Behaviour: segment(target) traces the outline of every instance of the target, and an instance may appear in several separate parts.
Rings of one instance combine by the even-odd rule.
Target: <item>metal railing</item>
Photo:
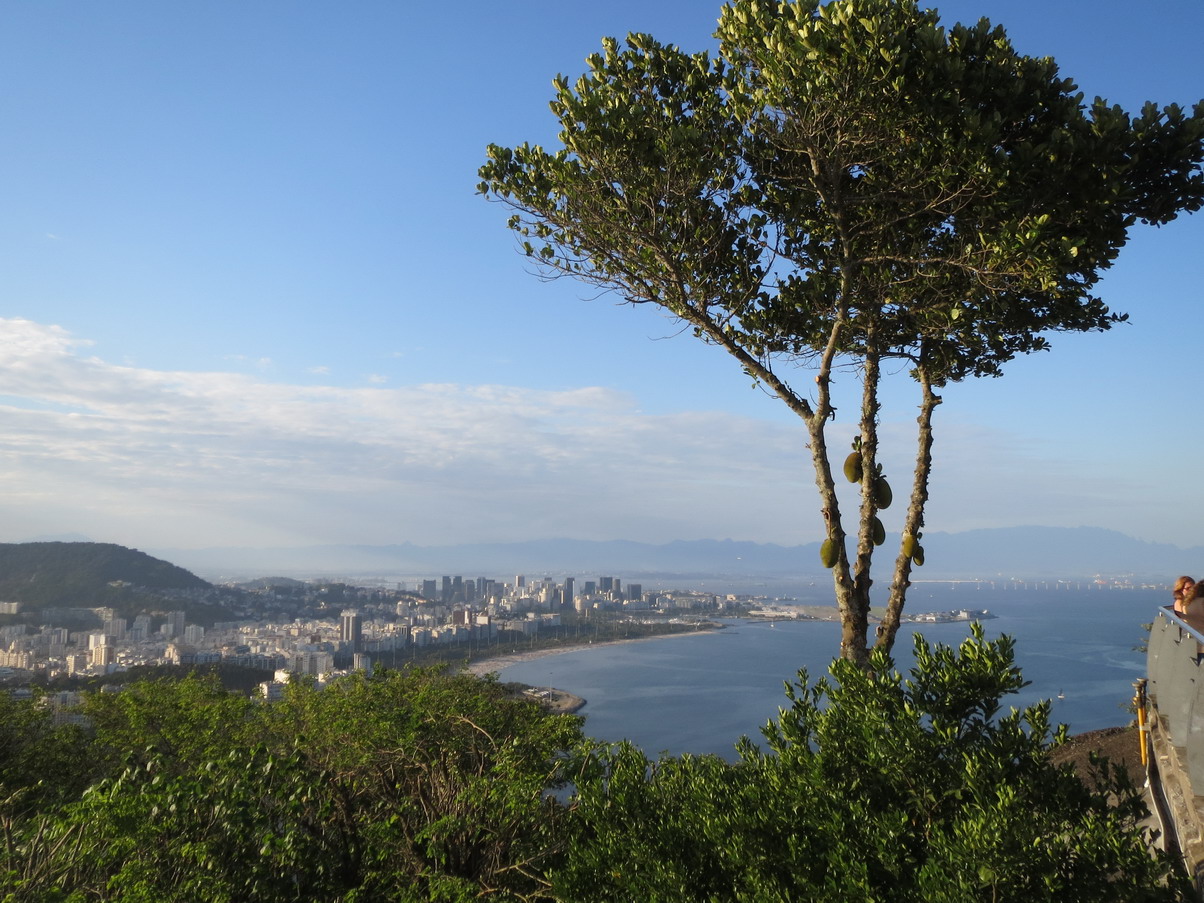
[[[1198,891],[1204,887],[1204,809],[1196,803],[1204,794],[1204,617],[1178,614],[1169,608],[1160,609],[1151,627],[1147,656],[1147,680],[1144,687],[1149,717],[1149,741],[1148,786],[1164,829],[1181,855]],[[1142,730],[1143,754],[1146,748],[1145,719],[1138,719]],[[1138,697],[1142,696],[1142,687],[1138,686]]]
[[[1160,609],[1151,629],[1147,657],[1148,695],[1164,725],[1172,747],[1183,750],[1193,788],[1204,791],[1204,667],[1201,663],[1201,653],[1204,649],[1204,623],[1176,614],[1169,609]]]

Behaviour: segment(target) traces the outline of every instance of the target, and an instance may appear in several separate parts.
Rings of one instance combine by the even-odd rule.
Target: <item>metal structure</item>
[[[1151,628],[1147,657],[1147,680],[1136,682],[1136,702],[1151,800],[1162,829],[1164,847],[1179,850],[1198,890],[1204,888],[1204,659],[1204,617],[1180,615],[1168,608],[1159,610]]]

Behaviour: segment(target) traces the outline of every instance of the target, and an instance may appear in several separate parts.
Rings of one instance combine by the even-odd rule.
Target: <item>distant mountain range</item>
[[[590,576],[611,574],[631,580],[700,577],[741,579],[754,577],[815,579],[827,575],[819,560],[819,543],[793,546],[724,540],[673,541],[664,544],[559,539],[527,542],[422,546],[409,543],[394,545],[331,545],[296,548],[257,548],[159,549],[153,553],[215,580],[277,575],[298,577],[411,576],[465,575],[504,578],[517,574]],[[1134,539],[1116,531],[1097,528],[1012,527],[923,535],[927,563],[912,579],[987,578],[1078,578],[1127,576],[1170,581],[1177,573],[1204,574],[1204,547],[1184,548]],[[878,572],[884,576],[899,540],[892,536],[879,551]]]

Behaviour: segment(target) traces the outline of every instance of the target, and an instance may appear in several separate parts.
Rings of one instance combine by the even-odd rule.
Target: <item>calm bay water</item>
[[[730,620],[726,629],[711,633],[578,650],[508,667],[501,672],[501,679],[559,688],[585,698],[586,733],[601,740],[629,739],[651,754],[714,753],[733,758],[733,746],[742,734],[760,742],[760,728],[786,703],[782,685],[805,667],[814,678],[825,672],[840,643],[838,623],[816,622]],[[917,584],[907,602],[909,612],[987,609],[997,617],[982,622],[987,638],[1007,633],[1016,639],[1016,660],[1031,685],[1003,702],[1020,708],[1042,699],[1052,699],[1054,721],[1066,723],[1074,733],[1125,724],[1132,718],[1124,708],[1133,695],[1132,682],[1145,674],[1144,655],[1133,648],[1146,638],[1141,625],[1153,620],[1155,609],[1169,600],[1168,590],[1087,588],[1013,589],[967,588],[967,584]],[[970,633],[967,622],[903,626],[895,647],[896,665],[905,673],[912,660],[912,635],[919,631],[929,642],[956,645]],[[803,589],[792,594],[809,603]]]

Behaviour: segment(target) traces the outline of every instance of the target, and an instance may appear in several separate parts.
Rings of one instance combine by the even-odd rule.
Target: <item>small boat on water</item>
[[[1059,691],[1058,695],[1057,693],[1057,698],[1060,700],[1065,699],[1065,695],[1064,691],[1060,690]]]

